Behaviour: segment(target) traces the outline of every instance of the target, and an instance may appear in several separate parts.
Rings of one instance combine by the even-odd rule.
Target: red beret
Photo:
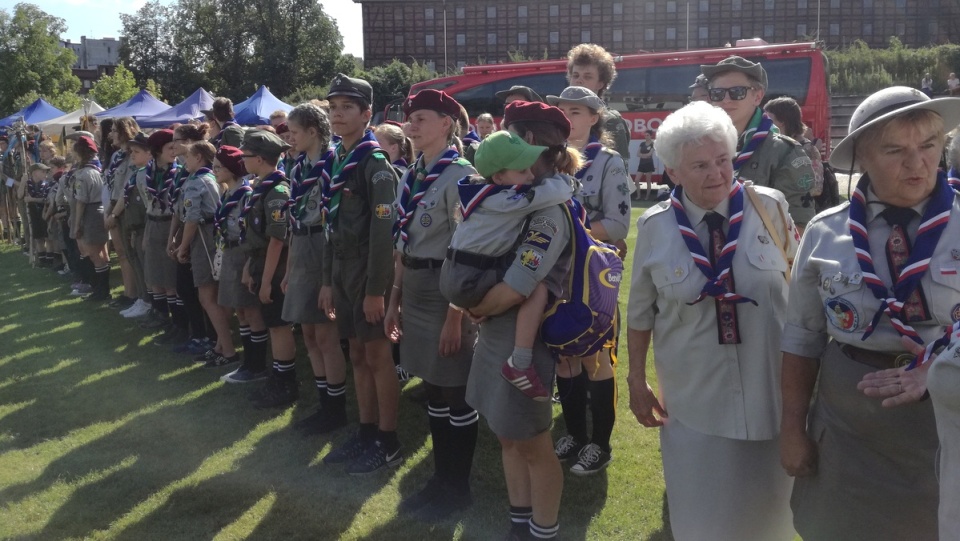
[[[548,122],[560,128],[563,133],[565,138],[569,137],[571,130],[571,125],[569,120],[559,108],[540,102],[535,102],[513,101],[505,107],[502,125],[505,129],[515,122],[524,121]]]
[[[84,136],[80,136],[75,144],[75,148],[83,148],[88,150],[94,153],[98,153],[98,148],[95,142],[90,137]]]
[[[243,153],[236,147],[226,145],[222,145],[216,153],[215,158],[224,167],[225,167],[238,178],[245,176],[247,174],[242,159]]]
[[[174,137],[174,132],[170,129],[163,129],[155,132],[148,137],[148,144],[152,152],[159,154],[162,150],[164,146],[172,141]]]
[[[404,105],[404,114],[409,115],[418,110],[432,110],[445,115],[449,116],[454,119],[460,119],[460,105],[454,98],[442,91],[431,89],[426,89],[419,92],[411,98],[407,99]]]
[[[286,122],[282,122],[284,123],[281,123],[275,127],[275,132],[279,135],[290,132],[289,131],[289,127]]]

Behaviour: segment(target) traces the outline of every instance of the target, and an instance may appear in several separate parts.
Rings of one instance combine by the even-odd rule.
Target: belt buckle
[[[913,360],[915,356],[909,353],[902,353],[897,356],[894,360],[894,364],[895,368],[900,368],[904,367],[909,366]]]

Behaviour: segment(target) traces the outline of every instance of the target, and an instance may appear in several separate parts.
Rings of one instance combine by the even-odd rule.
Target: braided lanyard
[[[709,296],[722,301],[740,303],[749,302],[757,306],[756,301],[727,290],[725,282],[731,272],[732,262],[738,246],[738,239],[742,222],[744,201],[742,184],[735,180],[731,183],[729,195],[729,228],[726,242],[717,260],[717,269],[715,269],[703,248],[686,214],[682,201],[683,188],[677,184],[671,195],[671,202],[681,235],[695,263],[707,280],[698,297],[687,305],[695,305]]]
[[[401,239],[405,244],[408,239],[408,229],[410,221],[415,213],[417,205],[434,181],[438,179],[448,165],[454,162],[460,156],[455,146],[450,146],[444,152],[428,173],[424,168],[422,151],[418,157],[413,168],[406,173],[399,204],[397,208],[398,218],[393,227],[394,239]]]
[[[948,184],[944,173],[938,173],[936,186],[922,218],[910,257],[898,276],[892,277],[894,284],[892,294],[875,273],[874,263],[870,250],[866,225],[866,192],[870,182],[868,174],[862,176],[850,200],[848,225],[865,283],[881,303],[879,309],[863,334],[862,340],[866,340],[875,330],[883,315],[888,316],[893,327],[901,336],[905,336],[922,345],[922,340],[915,329],[899,318],[905,302],[920,285],[921,280],[928,270],[931,257],[949,220],[955,193]]]
[[[258,183],[248,195],[238,218],[240,230],[240,242],[244,242],[246,235],[246,216],[263,196],[273,189],[274,185],[285,180],[285,176],[281,171],[277,170],[262,179]]]
[[[372,130],[365,133],[356,147],[344,159],[333,159],[337,152],[343,152],[342,143],[338,143],[335,151],[328,152],[329,158],[325,155],[322,181],[324,222],[329,226],[336,217],[338,213],[340,201],[342,197],[342,189],[351,172],[355,169],[368,153],[382,150]]]
[[[215,215],[214,224],[215,234],[217,234],[222,238],[226,238],[226,231],[223,225],[232,211],[239,206],[241,200],[253,191],[245,177],[239,186],[228,197],[226,193],[221,197],[221,204]]]
[[[733,163],[734,175],[739,178],[741,169],[750,159],[754,153],[763,143],[771,132],[776,133],[778,130],[774,127],[771,118],[758,109],[755,113],[751,120],[750,125],[744,133],[744,139],[746,143],[735,158]]]

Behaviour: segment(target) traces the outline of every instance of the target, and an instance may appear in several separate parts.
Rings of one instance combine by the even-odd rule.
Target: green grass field
[[[151,342],[151,336],[107,307],[95,307],[67,295],[67,286],[54,272],[31,269],[16,248],[3,244],[0,252],[0,539],[385,539],[502,539],[507,529],[507,500],[497,443],[483,422],[472,482],[476,503],[458,519],[433,526],[396,515],[397,502],[421,487],[433,470],[425,410],[408,398],[415,385],[408,383],[401,401],[400,436],[408,459],[399,469],[364,478],[349,477],[338,467],[325,467],[320,459],[346,435],[346,429],[329,437],[304,438],[290,428],[291,422],[311,412],[317,400],[303,348],[297,365],[301,378],[301,403],[285,411],[255,411],[244,398],[251,387],[228,386],[217,381],[220,372],[209,372]],[[566,474],[561,516],[561,534],[564,539],[671,540],[665,521],[664,489],[656,430],[642,429],[628,410],[624,365],[616,373],[621,393],[613,442],[615,460],[606,472],[586,479]],[[559,406],[555,406],[558,434],[563,432]],[[352,397],[348,414],[356,419]],[[623,283],[629,284],[629,267]]]

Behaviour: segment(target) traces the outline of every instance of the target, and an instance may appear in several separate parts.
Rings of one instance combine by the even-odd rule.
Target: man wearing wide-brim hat
[[[738,134],[737,155],[734,159],[735,174],[742,180],[752,180],[755,184],[775,188],[784,194],[790,206],[790,213],[797,226],[802,229],[815,213],[814,202],[810,192],[815,178],[811,161],[797,142],[779,132],[760,107],[768,85],[767,74],[761,65],[738,56],[731,56],[714,65],[701,65],[702,74],[707,77],[710,102],[727,112],[736,127]]]

